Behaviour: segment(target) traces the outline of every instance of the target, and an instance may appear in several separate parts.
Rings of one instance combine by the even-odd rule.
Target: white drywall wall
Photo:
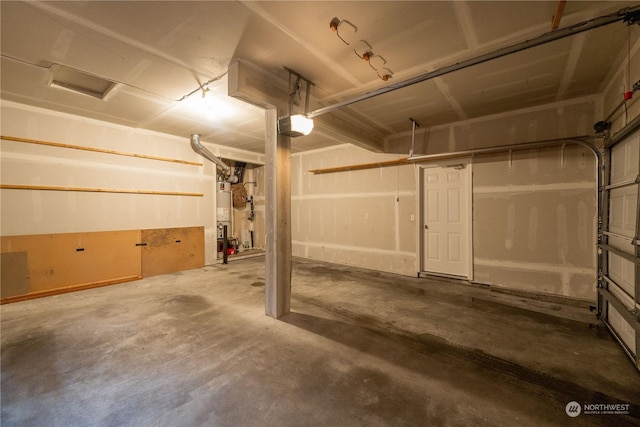
[[[595,157],[588,149],[569,144],[565,147],[475,157],[473,182],[474,280],[496,286],[590,300],[595,299],[595,235],[596,231],[595,172]],[[413,165],[398,166],[314,175],[308,170],[397,159],[407,154],[376,154],[348,145],[293,155],[292,161],[292,222],[294,255],[414,276],[420,268],[417,258],[418,222],[417,176]],[[449,129],[441,129],[430,137],[441,135],[446,138],[427,148],[427,152],[443,152],[516,143],[515,136],[522,134],[529,141],[588,134],[599,108],[597,98],[589,98],[535,108],[525,111],[452,125]]]
[[[102,189],[159,191],[164,192],[201,193],[203,196],[104,193],[100,192],[56,191],[1,189],[1,232],[3,236],[17,235],[201,226],[205,226],[205,263],[212,263],[215,259],[215,170],[212,164],[191,151],[188,134],[183,138],[111,124],[11,102],[3,101],[1,105],[1,134],[8,136],[203,163],[199,166],[104,153],[2,140],[1,147],[1,184]],[[253,153],[207,144],[212,153],[229,158],[261,164],[263,157]]]
[[[398,155],[380,155],[351,145],[343,145],[292,155],[292,232],[293,255],[407,275],[415,275],[417,271],[416,256],[416,187],[414,165],[407,165],[323,174],[312,174],[308,170],[397,159]]]

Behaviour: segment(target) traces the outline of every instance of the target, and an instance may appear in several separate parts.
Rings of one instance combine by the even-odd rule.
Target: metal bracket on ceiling
[[[338,38],[343,41],[346,45],[350,45],[350,43],[341,36],[340,36],[339,32],[339,28],[344,22],[353,28],[354,32],[357,32],[357,27],[349,21],[345,19],[341,20],[339,18],[335,17],[330,21],[330,22],[329,26],[331,30],[335,32]]]
[[[353,50],[354,52],[359,58],[369,62],[370,58],[374,56],[375,55],[372,51],[372,46],[365,40],[360,40],[360,41],[366,48],[364,53],[360,54],[355,47]]]
[[[442,76],[450,73],[477,65],[499,58],[539,46],[583,32],[624,20],[629,23],[635,23],[640,21],[640,6],[621,9],[616,13],[601,16],[585,21],[580,22],[572,26],[539,35],[540,36],[510,45],[491,52],[479,55],[448,66],[444,66],[440,68],[394,84],[374,90],[347,100],[309,112],[308,117],[313,118],[353,104],[368,99],[393,91]]]
[[[410,159],[413,155],[415,146],[415,131],[416,127],[420,127],[420,126],[416,120],[412,118],[409,118],[412,123],[412,132],[411,149],[409,153],[409,157]]]
[[[289,114],[292,115],[293,113],[293,104],[298,105],[294,102],[294,98],[297,94],[298,98],[302,98],[301,91],[301,86],[300,82],[303,81],[305,82],[305,87],[306,91],[305,96],[305,101],[304,114],[307,114],[309,110],[310,92],[311,86],[315,86],[315,84],[303,76],[299,73],[287,67],[282,67],[289,72]],[[292,77],[296,75],[296,80],[292,83]]]

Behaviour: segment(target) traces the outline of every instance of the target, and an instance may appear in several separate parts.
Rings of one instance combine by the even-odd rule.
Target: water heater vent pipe
[[[231,174],[231,168],[201,144],[199,134],[192,134],[190,140],[192,149],[197,153],[214,163],[221,171],[221,175],[225,176],[227,181],[233,183],[237,183],[238,179],[235,175]]]

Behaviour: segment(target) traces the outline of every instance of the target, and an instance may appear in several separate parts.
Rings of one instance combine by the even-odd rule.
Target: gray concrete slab
[[[279,321],[264,315],[264,257],[258,257],[106,287],[1,306],[1,426],[389,426],[640,425],[640,375],[605,329],[586,308],[561,305],[428,278],[418,279],[297,259],[293,268],[292,312]],[[583,404],[629,404],[629,415],[582,414],[571,419],[564,410],[571,400]]]

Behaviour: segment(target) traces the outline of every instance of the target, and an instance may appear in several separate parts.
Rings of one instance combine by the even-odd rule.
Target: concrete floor
[[[534,300],[431,279],[417,279],[296,259],[294,265],[292,313],[279,322],[264,315],[264,256],[106,287],[1,306],[2,357],[1,426],[450,426],[640,425],[640,376],[614,340],[588,309]],[[630,415],[584,415],[570,419],[564,409],[568,402],[630,404]]]

